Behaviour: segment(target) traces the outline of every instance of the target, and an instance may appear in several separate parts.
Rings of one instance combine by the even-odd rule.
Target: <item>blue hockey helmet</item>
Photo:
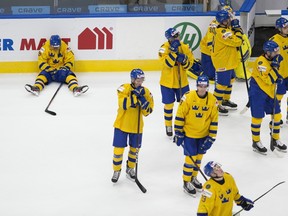
[[[132,82],[137,79],[143,79],[143,80],[145,79],[145,75],[143,71],[140,69],[133,69],[130,74],[131,80]]]
[[[207,176],[211,177],[211,175],[214,170],[214,169],[216,166],[221,167],[221,163],[220,165],[219,163],[214,161],[211,161],[207,163],[204,168],[204,172]]]
[[[268,52],[277,52],[279,49],[279,47],[277,43],[273,41],[269,40],[265,42],[263,46],[263,50],[265,53]]]
[[[175,38],[179,36],[180,32],[174,28],[169,28],[169,29],[165,31],[165,36],[168,41],[170,38]]]
[[[59,35],[52,35],[50,38],[50,45],[55,48],[56,48],[60,47],[61,43],[61,39]]]
[[[197,86],[202,85],[206,85],[208,88],[209,84],[209,78],[205,75],[202,75],[198,76],[198,77],[196,81],[196,84]]]
[[[281,17],[277,19],[276,22],[275,27],[278,28],[282,28],[287,26],[288,24],[288,20],[285,18],[283,17]]]
[[[230,1],[228,0],[219,0],[219,4],[223,7],[224,6],[229,6],[230,5]]]
[[[224,10],[221,10],[216,13],[216,18],[217,22],[221,24],[225,21],[230,19],[230,15],[228,11]]]

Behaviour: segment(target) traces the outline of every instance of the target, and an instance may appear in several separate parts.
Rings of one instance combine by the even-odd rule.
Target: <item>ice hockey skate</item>
[[[218,112],[220,116],[228,116],[229,114],[228,110],[224,107],[222,105],[218,105]]]
[[[166,135],[170,138],[172,138],[173,135],[172,126],[166,126]]]
[[[126,176],[129,180],[134,181],[135,181],[136,175],[135,177],[135,172],[133,168],[130,168],[127,164],[126,169]]]
[[[73,89],[73,93],[75,97],[79,96],[87,91],[89,88],[87,85],[83,85],[85,86],[80,86],[76,87]]]
[[[273,145],[275,148],[277,150],[281,152],[285,152],[286,154],[287,150],[287,146],[278,139],[279,140],[275,140],[274,138],[272,139]]]
[[[203,188],[202,183],[200,183],[198,179],[196,178],[198,177],[192,177],[192,178],[191,182],[198,192],[202,192]]]
[[[192,183],[190,182],[188,182],[184,181],[184,186],[183,184],[184,192],[191,196],[196,197],[196,190]]]
[[[238,105],[233,102],[229,100],[224,100],[222,101],[222,105],[225,109],[232,110],[237,110]]]
[[[113,175],[111,179],[112,182],[115,183],[117,182],[120,176],[121,172],[121,170],[117,171],[114,171]]]
[[[263,145],[261,142],[262,141],[256,142],[253,141],[252,148],[253,146],[253,151],[254,151],[263,155],[267,155],[267,150]]]
[[[25,87],[26,90],[36,96],[39,96],[40,90],[37,86],[33,86],[29,84],[26,84]]]

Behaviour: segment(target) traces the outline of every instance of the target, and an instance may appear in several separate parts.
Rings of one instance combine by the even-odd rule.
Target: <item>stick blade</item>
[[[250,107],[245,106],[241,112],[240,113],[242,116],[245,112],[246,113],[249,108]]]
[[[56,113],[52,111],[48,110],[45,110],[45,112],[51,115],[56,116]]]
[[[146,188],[142,185],[138,179],[137,177],[135,180],[135,181],[140,190],[144,193],[148,192],[147,191]]]
[[[273,143],[273,138],[271,136],[270,145],[270,150],[273,152],[275,149],[275,147]]]

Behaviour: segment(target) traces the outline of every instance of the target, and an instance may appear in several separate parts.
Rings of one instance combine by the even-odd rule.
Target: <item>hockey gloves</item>
[[[279,54],[277,55],[273,58],[271,63],[271,67],[273,67],[277,69],[279,69],[280,65],[280,64],[283,60],[283,57]]]
[[[140,86],[139,86],[132,91],[137,97],[143,96],[145,94],[145,90],[144,87]]]
[[[149,104],[149,103],[144,96],[145,92],[145,91],[144,87],[140,86],[139,86],[132,91],[132,92],[137,98],[140,105],[143,110],[146,110],[148,108]]]
[[[198,153],[204,153],[204,155],[209,148],[210,150],[210,148],[214,142],[216,140],[214,139],[209,136],[205,139],[205,140],[200,146],[200,152]]]
[[[149,104],[149,103],[144,96],[139,96],[141,97],[138,97],[139,102],[142,109],[145,110],[148,108]]]
[[[243,31],[239,23],[239,20],[238,19],[234,19],[231,21],[231,25],[232,29],[235,33],[240,32],[242,35],[243,33]]]
[[[170,48],[169,48],[172,52],[177,53],[178,51],[178,47],[181,45],[179,40],[177,39],[173,40],[170,44]]]
[[[187,56],[185,54],[179,53],[178,54],[176,60],[178,62],[182,64],[183,66],[187,61]]]
[[[175,135],[173,139],[173,142],[175,142],[177,146],[183,145],[182,144],[184,140],[184,134],[183,133],[179,131],[175,131]]]
[[[61,69],[59,70],[67,71],[71,70],[67,67],[65,66],[63,66],[59,68]]]
[[[254,207],[254,202],[252,200],[248,199],[243,196],[242,196],[237,200],[236,201],[237,205],[242,207],[244,210],[248,211]]]
[[[202,66],[200,62],[196,60],[194,60],[194,62],[191,68],[193,70],[194,74],[199,74],[200,75],[202,71],[203,71]]]

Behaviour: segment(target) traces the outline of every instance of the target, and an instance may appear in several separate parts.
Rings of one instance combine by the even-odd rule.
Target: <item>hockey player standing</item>
[[[140,69],[133,69],[130,74],[131,79],[131,83],[124,84],[120,86],[117,90],[118,98],[118,113],[116,119],[114,123],[114,135],[113,144],[114,148],[113,163],[113,168],[114,172],[111,180],[114,184],[118,181],[121,171],[124,150],[127,145],[128,140],[129,148],[128,159],[126,165],[126,174],[129,179],[135,180],[135,171],[134,171],[137,153],[141,147],[142,139],[143,127],[144,125],[143,120],[143,116],[147,116],[152,113],[154,105],[153,97],[149,90],[145,87],[142,84],[145,78],[144,72]]]
[[[220,164],[214,161],[210,161],[205,165],[204,170],[205,174],[211,178],[204,184],[202,196],[200,200],[197,212],[197,216],[231,216],[233,207],[233,200],[239,206],[241,206],[244,210],[248,211],[254,207],[254,203],[250,199],[244,198],[246,197],[240,195],[235,181],[233,177],[229,173],[223,172]]]
[[[201,161],[204,155],[214,142],[216,138],[218,126],[218,114],[216,102],[216,99],[213,94],[208,91],[209,84],[209,80],[207,76],[199,76],[196,82],[197,86],[197,90],[187,92],[182,98],[179,105],[175,119],[174,129],[175,133],[174,141],[179,146],[183,144],[185,159],[183,170],[184,191],[190,195],[195,196],[196,192],[196,189],[201,190],[203,185],[197,180],[198,169],[201,165]]]
[[[277,86],[282,84],[283,80],[282,76],[278,72],[280,64],[283,59],[279,52],[279,48],[278,44],[273,41],[269,41],[264,42],[263,48],[264,54],[257,58],[254,65],[251,79],[250,84],[249,95],[249,99],[251,107],[251,113],[252,117],[251,124],[252,139],[253,141],[252,146],[254,150],[262,154],[266,154],[267,150],[262,144],[260,138],[260,134],[261,124],[266,112],[266,114],[272,114],[274,108],[274,127],[272,132],[273,136],[273,141],[275,148],[281,151],[287,151],[287,146],[280,141],[280,127],[281,113],[279,103],[275,103],[275,108],[274,105],[274,97],[275,89]],[[271,130],[271,123],[270,128]]]
[[[86,92],[90,88],[86,85],[82,86],[78,86],[78,81],[76,76],[73,71],[74,71],[74,54],[68,45],[61,39],[59,35],[52,35],[49,40],[44,43],[40,50],[38,54],[38,67],[40,72],[37,77],[33,86],[29,84],[25,84],[25,89],[29,92],[37,96],[38,96],[40,92],[45,86],[52,82],[66,83],[71,91],[73,91],[74,96],[78,96]]]
[[[219,104],[218,107],[219,115],[228,115],[228,109],[237,109],[237,104],[230,101],[231,94],[232,90],[232,84],[235,80],[235,73],[234,69],[237,67],[240,62],[238,57],[238,53],[237,48],[241,46],[242,42],[242,36],[243,32],[239,24],[239,20],[235,19],[231,21],[231,17],[229,13],[225,10],[219,10],[216,15],[216,19],[219,24],[215,30],[214,41],[213,47],[211,55],[212,61],[216,71],[216,75],[215,79],[216,83],[214,91],[214,94]]]
[[[180,32],[173,28],[169,28],[165,33],[165,36],[167,40],[161,47],[158,54],[162,65],[162,69],[160,81],[161,90],[162,98],[162,102],[164,105],[164,115],[166,131],[167,136],[172,137],[173,135],[172,125],[173,113],[174,101],[175,103],[175,96],[178,103],[182,95],[189,91],[189,85],[186,70],[192,67],[194,61],[194,57],[188,45],[184,44],[180,39]]]
[[[279,31],[279,33],[274,35],[270,40],[274,41],[278,44],[280,49],[280,53],[283,58],[283,60],[280,64],[279,70],[279,74],[283,77],[283,82],[279,84],[278,83],[277,94],[277,98],[281,108],[281,101],[283,97],[288,89],[288,51],[287,53],[288,45],[288,21],[285,17],[281,17],[276,20],[276,27]],[[288,125],[288,99],[287,97],[286,116],[286,122]],[[280,123],[283,124],[283,122],[281,119]]]

